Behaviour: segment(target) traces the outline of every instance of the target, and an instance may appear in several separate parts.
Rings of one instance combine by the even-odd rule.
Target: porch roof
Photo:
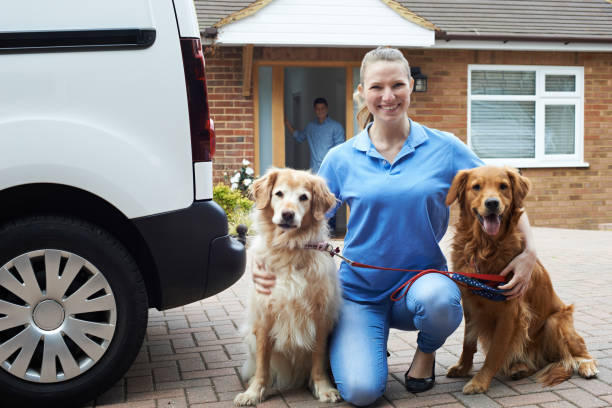
[[[612,43],[612,0],[572,0],[560,2],[555,0],[379,0],[402,17],[406,27],[418,27],[435,33],[436,46],[453,43],[498,42],[530,42],[572,44],[582,43],[601,44],[607,47]],[[203,32],[208,28],[209,35],[215,35],[220,28],[232,24],[241,19],[256,14],[269,5],[279,0],[195,0],[200,26]],[[347,5],[347,0],[328,0],[327,5]],[[253,36],[245,36],[243,44],[252,43]],[[408,44],[404,46],[430,46],[434,44]],[[333,46],[360,45],[338,43]],[[295,42],[287,45],[307,45]],[[402,46],[402,44],[384,44]]]

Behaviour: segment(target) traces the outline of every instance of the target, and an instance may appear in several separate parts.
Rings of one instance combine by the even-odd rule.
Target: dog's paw
[[[330,389],[320,393],[318,399],[320,402],[333,403],[341,401],[342,399],[338,390],[334,388]]]
[[[313,396],[321,402],[332,403],[337,402],[342,400],[339,391],[331,385],[331,383],[327,380],[323,381],[318,381],[311,385]]]
[[[244,392],[237,395],[234,400],[234,406],[254,406],[263,401],[263,389],[258,392],[250,388]]]
[[[597,365],[596,360],[592,359],[590,360],[585,360],[580,363],[578,367],[578,374],[582,377],[587,379],[596,377],[598,373]]]
[[[466,366],[458,364],[455,364],[457,365],[451,367],[448,371],[446,375],[447,377],[452,378],[467,377],[471,369],[471,366],[466,367]]]
[[[477,380],[477,377],[473,377],[463,388],[463,394],[468,395],[476,394],[480,394],[486,392],[489,387],[489,383]]]

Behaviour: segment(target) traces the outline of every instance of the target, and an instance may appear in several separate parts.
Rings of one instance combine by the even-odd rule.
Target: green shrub
[[[219,204],[227,214],[230,234],[236,234],[236,226],[240,224],[245,224],[249,229],[249,233],[251,233],[251,222],[249,216],[253,203],[250,199],[244,197],[238,189],[234,189],[222,183],[218,183],[213,190],[213,200]]]

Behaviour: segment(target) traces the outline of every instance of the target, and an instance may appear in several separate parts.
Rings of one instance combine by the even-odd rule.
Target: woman
[[[409,119],[408,112],[413,83],[408,62],[398,49],[378,48],[367,53],[362,61],[358,91],[365,104],[360,116],[367,116],[366,127],[352,139],[334,148],[326,155],[319,172],[339,201],[348,203],[351,213],[343,252],[346,257],[367,264],[394,268],[447,270],[447,264],[438,244],[448,227],[449,211],[445,204],[445,197],[455,174],[462,169],[475,167],[484,164],[462,142],[451,134],[428,128]],[[462,317],[459,288],[451,279],[441,274],[428,274],[418,279],[399,302],[390,301],[390,294],[412,275],[406,273],[358,268],[342,263],[340,269],[343,303],[338,323],[330,339],[330,358],[333,376],[344,400],[359,406],[371,404],[384,393],[388,372],[386,350],[389,329],[418,330],[417,347],[411,366],[405,375],[405,387],[412,392],[426,391],[434,385],[435,352],[460,324]],[[509,289],[508,298],[521,297],[526,290],[536,259],[532,236],[527,217],[523,216],[518,226],[527,240],[526,250],[511,262],[501,274],[513,273],[513,278],[501,289]],[[274,283],[273,277],[265,272],[265,267],[254,272],[254,281],[260,293],[266,293]]]

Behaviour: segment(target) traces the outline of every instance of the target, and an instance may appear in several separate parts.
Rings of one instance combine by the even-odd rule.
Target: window
[[[583,124],[584,72],[583,67],[470,65],[468,83],[468,143],[475,153],[488,164],[505,164],[517,167],[584,167],[589,165],[583,162],[584,130]]]

